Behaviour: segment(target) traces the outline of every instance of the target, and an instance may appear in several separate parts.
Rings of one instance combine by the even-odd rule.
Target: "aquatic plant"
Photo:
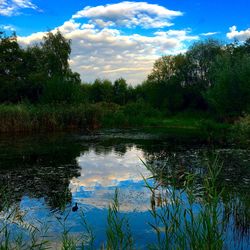
[[[121,250],[124,249],[129,249],[127,250],[135,249],[131,232],[129,224],[128,219],[120,214],[119,209],[118,190],[116,188],[113,202],[109,207],[107,219],[107,225],[106,234],[107,240],[106,249],[110,250],[117,249]]]
[[[186,173],[178,178],[185,178],[184,188],[178,189],[175,176],[169,180],[161,179],[166,177],[162,174],[153,177],[157,179],[155,186],[150,185],[146,178],[144,180],[146,185],[151,192],[151,208],[150,213],[154,220],[150,225],[156,234],[157,243],[150,246],[154,249],[222,249],[224,240],[223,235],[224,231],[222,215],[223,211],[223,207],[220,203],[220,198],[222,193],[218,191],[216,183],[222,166],[219,162],[217,157],[213,163],[209,162],[207,169],[207,173],[203,181],[202,185],[198,184],[195,174]],[[143,162],[146,167],[154,173],[153,167]],[[165,186],[161,188],[163,182]]]

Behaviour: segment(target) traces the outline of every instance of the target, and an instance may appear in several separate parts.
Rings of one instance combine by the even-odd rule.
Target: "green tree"
[[[188,74],[188,80],[185,85],[198,85],[201,90],[205,90],[209,88],[210,87],[212,83],[210,78],[212,66],[218,55],[222,54],[221,44],[216,40],[209,39],[209,40],[204,41],[200,41],[196,43],[193,44],[186,54],[188,67],[187,76]]]
[[[62,77],[66,76],[69,70],[69,64],[68,62],[71,51],[71,41],[66,39],[59,30],[55,33],[49,32],[44,36],[43,41],[41,45],[44,56],[43,62],[44,64],[44,68],[46,71],[47,75],[50,79],[50,77],[58,76]]]
[[[35,103],[40,101],[53,102],[57,102],[60,100],[64,102],[74,102],[80,98],[82,92],[80,86],[81,82],[80,75],[71,70],[68,62],[71,50],[70,47],[70,41],[64,38],[58,30],[56,33],[48,32],[44,38],[43,42],[39,45],[31,46],[25,49],[21,48],[19,45],[15,34],[9,37],[4,36],[1,32],[0,37],[0,102],[18,102],[27,101]]]
[[[75,103],[80,102],[82,97],[84,96],[80,85],[81,83],[80,75],[77,73],[72,71],[69,66],[69,59],[71,51],[71,41],[66,39],[59,30],[55,33],[49,32],[45,35],[41,44],[42,58],[40,55],[40,51],[36,50],[36,54],[42,63],[43,65],[43,70],[41,70],[45,82],[41,99],[42,102],[51,103],[51,102],[62,103]],[[40,67],[39,62],[37,62],[38,69]]]
[[[40,100],[43,103],[61,103],[70,104],[84,102],[84,94],[81,88],[80,84],[76,84],[71,82],[67,82],[66,80],[62,80],[61,77],[53,76],[55,77],[50,78],[45,84],[44,88],[43,93]]]
[[[127,102],[128,92],[128,87],[125,79],[121,78],[119,79],[117,79],[114,83],[113,88],[114,102],[118,104],[123,105]]]
[[[233,54],[227,53],[220,57],[219,57],[214,67],[214,86],[206,93],[206,97],[211,107],[215,109],[220,116],[224,117],[241,115],[244,111],[245,112],[249,111],[250,105],[250,54],[236,56]]]
[[[95,103],[98,102],[111,102],[113,98],[113,88],[112,83],[108,80],[105,79],[105,80],[96,79],[94,83],[91,85],[90,96],[90,100]]]
[[[165,81],[169,79],[174,75],[175,71],[175,65],[174,56],[162,56],[162,57],[156,60],[153,66],[153,67],[152,71],[148,77],[148,80],[158,82]]]
[[[17,102],[21,99],[18,94],[19,88],[22,84],[24,77],[25,72],[23,70],[23,51],[17,43],[17,39],[15,33],[9,37],[3,36],[5,35],[0,36],[0,93],[0,102]]]

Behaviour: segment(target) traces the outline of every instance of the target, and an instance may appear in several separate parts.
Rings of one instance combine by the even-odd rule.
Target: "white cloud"
[[[233,26],[229,28],[230,32],[227,33],[227,38],[232,39],[236,39],[240,41],[244,41],[249,38],[250,38],[250,28],[246,29],[247,30],[237,31],[237,27],[235,26]]]
[[[30,35],[31,36],[23,37],[17,37],[20,44],[25,46],[35,44],[40,42],[40,40],[41,42],[44,35],[45,37],[46,32],[37,32]]]
[[[38,10],[38,7],[29,0],[0,0],[0,15],[7,16],[11,16],[20,14],[20,10],[23,9],[31,9]]]
[[[211,36],[221,33],[219,32],[208,32],[206,33],[202,33],[199,35],[206,36]]]
[[[185,51],[189,42],[198,39],[198,36],[190,36],[191,30],[187,29],[183,30],[176,30],[172,29],[167,31],[159,30],[151,35],[139,34],[136,30],[132,30],[132,34],[127,35],[124,31],[117,26],[113,18],[114,24],[107,27],[96,23],[96,19],[89,19],[85,20],[72,18],[59,27],[55,28],[52,32],[59,28],[66,38],[72,40],[72,51],[70,60],[70,64],[73,70],[80,73],[82,80],[88,82],[93,81],[97,78],[108,78],[112,81],[123,76],[129,83],[134,84],[142,83],[150,72],[155,61],[160,55],[180,53]],[[41,41],[45,33],[43,32],[38,32],[26,37],[18,37],[18,41],[25,46]],[[153,5],[152,12],[161,15],[166,16],[168,10],[157,5]],[[124,14],[120,13],[121,20],[125,20],[129,16],[134,15],[134,8],[131,9],[132,13],[131,15],[125,7]],[[112,5],[108,5],[108,14],[112,10],[116,10]],[[131,2],[123,2],[124,6],[132,5]],[[107,10],[102,6],[103,13],[107,16]],[[92,8],[83,9],[88,11],[93,15]],[[79,12],[72,17],[78,17],[83,12]],[[98,7],[94,13],[100,12]],[[107,18],[103,22],[108,23]],[[147,3],[142,3],[147,7]],[[113,15],[116,16],[116,11]]]
[[[144,28],[160,28],[173,25],[173,24],[170,20],[175,17],[183,15],[183,13],[179,11],[168,10],[167,8],[160,6],[156,4],[150,4],[146,2],[132,2],[127,1],[114,4],[108,4],[104,6],[90,7],[91,6],[86,7],[82,10],[77,12],[72,18],[76,19],[81,18],[90,18],[92,22],[100,26],[100,27],[115,26],[135,27],[140,26]]]
[[[3,29],[1,30],[10,31],[14,31],[17,29],[12,25],[0,25],[0,30]]]

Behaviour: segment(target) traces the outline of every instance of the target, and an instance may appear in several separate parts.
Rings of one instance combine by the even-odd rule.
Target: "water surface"
[[[160,172],[170,177],[173,173],[182,174],[186,172],[192,172],[202,175],[206,170],[206,159],[215,152],[224,163],[220,178],[220,184],[225,190],[221,202],[231,205],[231,212],[228,218],[227,242],[229,247],[237,249],[247,249],[249,242],[250,216],[249,212],[250,202],[249,190],[250,186],[250,154],[249,150],[226,146],[215,147],[192,141],[192,143],[181,140],[174,140],[157,133],[144,133],[137,131],[105,131],[90,135],[69,134],[47,135],[40,135],[29,137],[1,137],[0,142],[0,181],[1,187],[7,187],[7,192],[10,199],[11,206],[17,206],[20,212],[25,217],[25,222],[37,225],[41,222],[49,224],[48,234],[52,237],[56,249],[58,238],[63,230],[58,220],[64,218],[76,201],[80,209],[75,213],[70,213],[67,219],[67,225],[75,235],[80,235],[83,230],[80,220],[80,213],[84,213],[89,224],[93,226],[96,237],[96,246],[100,246],[105,240],[105,234],[108,208],[114,197],[115,191],[118,187],[119,193],[120,210],[129,220],[133,236],[136,240],[137,247],[143,249],[151,242],[155,241],[156,237],[148,223],[152,220],[149,211],[151,204],[151,193],[146,187],[142,176],[149,177],[153,174],[143,165],[142,160],[154,167],[154,173]],[[184,184],[180,180],[176,185],[180,190]],[[5,217],[2,211],[1,217]]]

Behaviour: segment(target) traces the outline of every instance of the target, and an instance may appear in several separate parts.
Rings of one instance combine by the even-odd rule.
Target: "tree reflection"
[[[9,195],[10,203],[14,203],[21,200],[23,196],[28,196],[31,198],[44,198],[46,202],[52,209],[63,208],[67,203],[71,201],[71,193],[69,189],[69,183],[72,178],[79,176],[79,169],[76,159],[80,154],[81,148],[80,144],[64,137],[58,136],[60,137],[52,137],[48,138],[44,137],[34,138],[28,138],[8,141],[8,143],[6,143],[12,147],[0,147],[1,162],[0,175],[0,179],[1,187],[6,187]],[[5,144],[2,140],[1,144]]]

